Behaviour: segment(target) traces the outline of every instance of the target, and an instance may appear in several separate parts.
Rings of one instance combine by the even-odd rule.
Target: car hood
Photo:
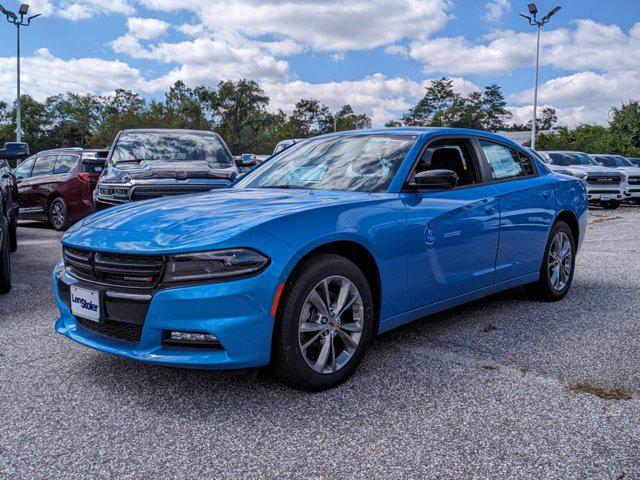
[[[250,240],[251,235],[263,235],[267,231],[266,224],[282,217],[313,209],[333,208],[339,205],[371,202],[371,196],[365,193],[300,190],[262,189],[239,189],[231,188],[201,194],[180,196],[126,204],[98,212],[68,230],[62,240],[65,245],[83,246],[106,250],[149,249],[170,251],[174,249],[186,250],[215,245],[238,244],[238,240]]]
[[[134,182],[138,180],[155,180],[166,179],[185,180],[196,179],[209,180],[213,179],[232,180],[237,176],[236,166],[222,167],[218,164],[201,161],[164,161],[154,160],[135,163],[109,164],[100,181],[107,183],[123,183]]]
[[[581,171],[589,173],[607,176],[611,176],[618,175],[619,177],[620,172],[615,169],[595,165],[591,166],[581,165],[572,165],[566,168],[573,170]]]
[[[640,167],[618,167],[617,170],[619,170],[630,176],[639,176],[640,174]]]

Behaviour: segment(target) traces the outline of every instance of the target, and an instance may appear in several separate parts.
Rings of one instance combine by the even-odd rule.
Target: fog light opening
[[[163,345],[186,348],[198,348],[221,349],[222,347],[216,336],[212,334],[199,332],[175,331],[163,331]]]

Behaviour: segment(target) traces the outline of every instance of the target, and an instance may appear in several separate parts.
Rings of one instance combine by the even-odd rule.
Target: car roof
[[[576,151],[558,150],[546,150],[542,152],[549,153],[568,154],[575,154],[592,155],[581,151]]]
[[[320,138],[339,136],[362,135],[396,135],[417,136],[426,138],[437,135],[450,135],[473,136],[494,140],[522,149],[523,147],[514,141],[502,136],[487,131],[463,128],[441,127],[392,127],[388,128],[381,128],[365,130],[354,130],[331,133],[315,137],[309,140]]]
[[[209,130],[187,129],[177,129],[155,128],[147,128],[143,129],[126,129],[119,132],[122,133],[205,133],[217,136],[219,135],[217,133]]]

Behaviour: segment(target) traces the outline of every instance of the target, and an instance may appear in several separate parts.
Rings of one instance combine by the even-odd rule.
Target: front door
[[[456,171],[459,178],[458,186],[453,190],[424,191],[406,194],[407,229],[408,271],[407,311],[423,307],[489,286],[494,282],[495,263],[499,238],[499,209],[497,192],[491,185],[484,182],[475,149],[470,140],[449,138],[430,143],[413,171],[444,169]]]

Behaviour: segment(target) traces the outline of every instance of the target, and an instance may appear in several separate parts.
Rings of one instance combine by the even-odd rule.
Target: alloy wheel
[[[342,276],[331,276],[322,280],[311,290],[306,299],[299,318],[298,337],[300,350],[308,366],[318,373],[325,374],[331,374],[343,367],[349,362],[355,353],[363,333],[364,319],[364,313],[362,297],[354,284],[348,279]]]
[[[62,228],[65,222],[65,211],[64,206],[59,200],[55,200],[51,207],[51,221],[56,229]]]
[[[552,242],[548,258],[548,268],[550,284],[554,290],[561,291],[565,288],[569,281],[571,275],[573,259],[573,254],[571,241],[566,233],[561,231],[557,233]]]

